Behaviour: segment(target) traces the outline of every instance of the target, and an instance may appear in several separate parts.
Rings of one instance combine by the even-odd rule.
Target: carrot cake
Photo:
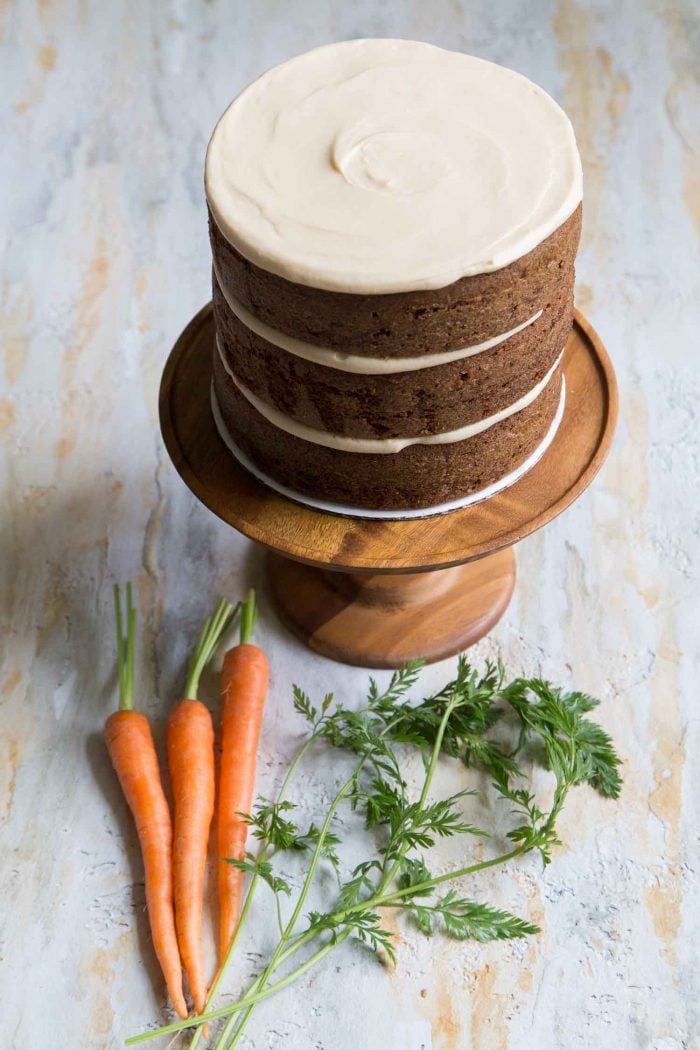
[[[428,508],[457,501],[506,482],[550,440],[563,398],[562,354],[572,325],[574,265],[581,225],[581,165],[571,124],[556,102],[520,74],[483,60],[412,41],[357,40],[321,47],[270,70],[241,93],[220,118],[207,150],[205,177],[213,258],[213,300],[217,334],[212,381],[216,412],[229,440],[263,475],[300,495],[366,509]]]

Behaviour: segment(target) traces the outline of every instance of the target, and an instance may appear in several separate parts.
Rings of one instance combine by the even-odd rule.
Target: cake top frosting
[[[532,250],[571,215],[582,198],[581,166],[573,130],[565,113],[548,94],[518,73],[477,58],[413,41],[370,39],[330,44],[292,59],[261,75],[232,102],[217,124],[208,147],[205,169],[206,200],[222,233],[239,252],[257,266],[294,282],[322,289],[359,294],[378,294],[444,287],[462,277],[500,269]]]

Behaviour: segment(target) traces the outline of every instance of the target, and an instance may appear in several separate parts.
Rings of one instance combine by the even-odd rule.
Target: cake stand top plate
[[[212,512],[248,537],[281,554],[306,563],[349,572],[411,572],[455,566],[511,545],[548,523],[574,501],[592,481],[609,451],[617,415],[617,386],[610,358],[596,333],[578,310],[565,354],[566,406],[559,430],[542,459],[512,486],[481,502],[440,515],[410,520],[365,520],[313,509],[276,494],[242,468],[226,447],[215,426],[210,406],[211,366],[214,336],[213,311],[209,303],[188,324],[173,347],[162,377],[159,405],[162,434],[174,465],[189,488]]]

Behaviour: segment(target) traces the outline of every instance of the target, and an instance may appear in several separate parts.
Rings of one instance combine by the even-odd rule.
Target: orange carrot
[[[197,1014],[204,1010],[207,992],[202,945],[202,916],[208,837],[214,810],[215,789],[214,734],[211,716],[206,706],[197,699],[200,678],[234,612],[230,603],[222,601],[214,614],[206,620],[190,663],[185,690],[185,698],[172,707],[167,724],[167,754],[174,805],[173,840],[173,884],[175,921],[180,952]]]
[[[262,719],[263,706],[268,683],[269,667],[265,653],[251,641],[257,617],[253,590],[241,608],[241,629],[240,644],[227,652],[223,664],[221,680],[221,760],[217,828],[218,886],[220,910],[220,957],[225,957],[237,925],[241,904],[243,872],[229,863],[226,859],[243,860],[248,827],[240,814],[249,814],[253,799],[257,748]]]
[[[132,602],[131,585],[127,583],[126,592],[127,633],[124,637],[119,587],[115,585],[114,592],[117,626],[117,652],[119,679],[119,710],[108,717],[105,727],[106,744],[125,797],[134,818],[144,860],[146,898],[154,948],[165,978],[171,1000],[178,1014],[184,1019],[188,1016],[182,988],[182,975],[174,922],[171,849],[172,845],[172,829],[169,807],[163,790],[155,747],[149,723],[144,715],[133,710],[133,674],[136,622],[136,615]]]

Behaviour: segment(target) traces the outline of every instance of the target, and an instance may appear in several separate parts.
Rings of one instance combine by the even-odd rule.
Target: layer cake
[[[213,299],[217,333],[212,388],[227,435],[263,474],[301,495],[367,509],[428,508],[470,496],[509,477],[545,443],[563,399],[562,356],[572,324],[574,265],[581,222],[581,169],[573,131],[564,113],[546,93],[516,73],[476,58],[409,41],[358,40],[323,47],[276,67],[247,88],[228,108],[214,131],[207,154],[205,178],[213,259]]]

